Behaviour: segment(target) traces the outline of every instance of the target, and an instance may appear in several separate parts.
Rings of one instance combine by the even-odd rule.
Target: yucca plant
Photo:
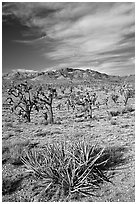
[[[84,174],[82,173],[88,172],[86,183],[88,179],[88,184],[90,184],[91,188],[88,189],[91,190],[93,190],[92,191],[101,186],[98,185],[104,181],[111,182],[106,174],[105,169],[106,171],[105,166],[107,163],[109,159],[109,157],[104,157],[105,153],[104,149],[98,149],[96,145],[92,146],[89,145],[84,142],[80,142],[76,144],[75,143],[75,147],[74,156],[76,161],[80,167],[80,169],[79,174]],[[81,175],[77,175],[79,176]]]
[[[103,161],[102,154],[103,156],[104,149],[96,151],[96,146],[90,146],[84,142],[79,143],[71,146],[67,149],[63,143],[60,147],[54,144],[45,146],[44,150],[40,154],[35,150],[27,151],[26,156],[21,159],[25,165],[29,170],[31,172],[36,176],[37,186],[42,189],[40,191],[39,197],[43,197],[43,195],[48,195],[51,193],[52,195],[50,199],[56,195],[56,197],[65,199],[69,199],[74,196],[74,194],[82,195],[87,196],[96,196],[95,191],[100,188],[100,184],[104,181],[110,182],[109,178],[104,174],[103,169],[108,160],[108,158]]]

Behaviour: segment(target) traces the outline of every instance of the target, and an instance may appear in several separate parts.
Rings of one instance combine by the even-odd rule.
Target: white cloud
[[[48,45],[48,49],[42,54],[52,60],[61,61],[62,59],[62,63],[73,65],[78,64],[88,64],[93,61],[96,61],[102,63],[102,67],[107,70],[115,66],[118,67],[116,62],[102,62],[100,54],[104,52],[120,51],[121,46],[126,49],[129,47],[133,47],[132,57],[134,58],[134,38],[130,39],[130,34],[134,33],[135,25],[135,3],[94,3],[90,2],[86,3],[41,3],[23,3],[15,3],[7,5],[6,10],[7,11],[3,10],[3,14],[6,15],[9,13],[14,15],[21,20],[22,23],[33,29],[33,26],[39,30],[39,33],[46,33],[47,37],[51,39],[51,41]],[[123,57],[124,49],[117,55],[115,54],[115,58],[118,57],[118,60],[122,55]],[[15,42],[30,43],[32,40],[26,41],[28,40],[19,40]],[[114,55],[113,53],[111,54],[106,54],[106,59],[112,58]],[[47,38],[42,39],[43,47],[47,44]],[[124,67],[127,62],[123,63],[123,60],[120,65]],[[34,39],[32,42],[38,44],[39,40],[36,39],[36,42]],[[127,39],[124,37],[129,34]],[[122,39],[125,42],[121,43]],[[98,68],[101,69],[101,66]]]

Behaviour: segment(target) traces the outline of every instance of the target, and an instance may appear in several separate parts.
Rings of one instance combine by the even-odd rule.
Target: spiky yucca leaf
[[[74,146],[75,150],[73,155],[76,159],[78,163],[82,164],[86,163],[85,164],[87,163],[88,165],[89,160],[95,159],[94,158],[95,154],[94,152],[96,148],[96,145],[92,146],[91,146],[83,141],[79,141],[79,142],[74,144]]]

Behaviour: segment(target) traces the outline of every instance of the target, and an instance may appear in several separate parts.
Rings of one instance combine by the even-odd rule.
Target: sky
[[[13,69],[42,70],[56,69],[66,67],[90,68],[93,70],[112,75],[126,75],[135,74],[135,2],[75,2],[8,2],[2,4],[2,72],[9,72]]]

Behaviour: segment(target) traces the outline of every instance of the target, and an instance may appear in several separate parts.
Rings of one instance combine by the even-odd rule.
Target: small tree
[[[32,111],[32,108],[36,108],[34,109],[38,110],[37,104],[37,100],[36,96],[31,93],[32,87],[30,84],[29,86],[26,80],[25,82],[17,85],[12,84],[12,86],[11,88],[7,90],[9,97],[7,99],[12,106],[11,108],[12,112],[16,111],[18,110],[17,114],[22,116],[22,117],[27,119],[28,122],[32,121],[31,120],[30,116]]]
[[[47,112],[47,120],[49,117],[49,123],[53,124],[52,123],[54,122],[53,111],[53,106],[52,108],[53,104],[53,99],[56,95],[57,97],[57,93],[56,89],[50,87],[48,88],[48,92],[46,93],[44,92],[41,86],[40,86],[38,90],[37,91],[37,96],[40,104],[44,106],[43,110],[45,108]]]

